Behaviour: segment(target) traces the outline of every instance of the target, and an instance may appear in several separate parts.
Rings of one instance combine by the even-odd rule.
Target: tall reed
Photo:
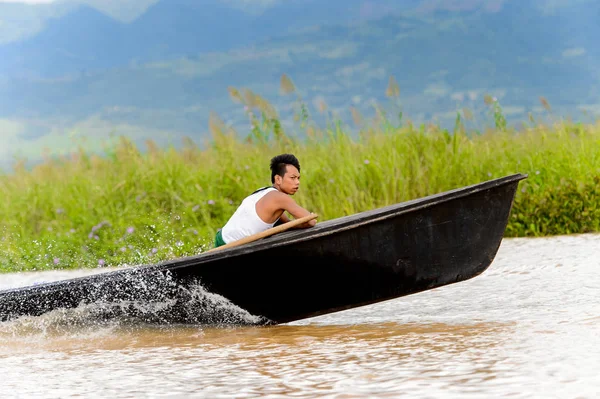
[[[501,107],[492,99],[495,127],[484,132],[468,131],[463,124],[467,111],[457,113],[457,122],[453,132],[434,124],[391,123],[383,111],[369,124],[356,110],[353,116],[362,124],[359,134],[350,134],[338,120],[321,129],[309,118],[307,106],[298,94],[295,98],[296,115],[303,134],[296,135],[286,132],[275,108],[264,98],[250,91],[230,88],[230,95],[248,112],[252,128],[248,134],[242,135],[230,128],[214,113],[209,120],[210,139],[201,145],[186,137],[181,148],[161,148],[150,140],[140,149],[124,136],[102,156],[79,150],[67,157],[50,158],[30,170],[16,164],[14,173],[0,175],[0,272],[150,263],[201,252],[211,246],[215,231],[223,225],[243,198],[256,188],[270,184],[269,159],[278,153],[293,152],[301,161],[302,185],[295,198],[303,206],[319,214],[322,221],[416,198],[518,172],[529,174],[529,178],[520,183],[506,234],[511,237],[600,232],[600,124],[581,124],[562,120],[549,125],[531,123],[517,131],[506,126]],[[297,91],[286,75],[282,79],[282,94],[293,95]],[[400,93],[394,80],[390,79],[389,97],[396,97]]]

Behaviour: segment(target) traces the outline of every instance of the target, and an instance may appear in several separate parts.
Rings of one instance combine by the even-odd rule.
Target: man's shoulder
[[[260,201],[266,200],[268,202],[280,199],[285,197],[286,195],[275,188],[271,186],[269,186],[257,190],[253,193],[250,195],[253,196],[257,193],[260,197]]]
[[[283,202],[288,203],[291,198],[290,197],[290,196],[274,188],[274,189],[264,194],[261,200],[264,200],[268,202],[276,202],[280,204],[285,203]]]
[[[264,195],[266,197],[274,198],[283,197],[281,196],[285,197],[287,195],[274,188],[271,190]]]
[[[255,194],[266,190],[270,188],[271,188],[275,189],[274,188],[273,186],[264,186],[266,187],[262,187],[256,190],[249,195],[253,195]]]

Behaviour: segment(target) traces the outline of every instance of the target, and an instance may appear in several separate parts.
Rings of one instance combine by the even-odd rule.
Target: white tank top
[[[266,230],[273,227],[276,222],[272,223],[266,223],[259,217],[256,211],[256,203],[266,194],[276,189],[272,186],[250,195],[244,199],[240,205],[221,230],[222,238],[225,243],[230,243],[240,239]]]

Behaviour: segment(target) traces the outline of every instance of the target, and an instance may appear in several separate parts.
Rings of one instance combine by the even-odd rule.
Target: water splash
[[[177,281],[167,272],[144,272],[134,269],[130,269],[119,275],[116,284],[107,285],[107,279],[97,275],[85,277],[91,279],[85,284],[74,284],[70,288],[68,283],[62,282],[58,286],[53,283],[40,284],[24,290],[17,290],[0,294],[0,319],[8,320],[0,323],[0,340],[20,336],[45,336],[90,334],[100,331],[110,332],[114,328],[135,328],[135,326],[184,324],[217,326],[222,325],[257,325],[269,323],[263,317],[255,316],[237,306],[224,297],[207,291],[197,279]],[[54,309],[53,303],[58,298],[74,305]],[[40,316],[30,316],[24,310],[32,307],[40,312]],[[19,317],[11,317],[20,314],[25,314]]]

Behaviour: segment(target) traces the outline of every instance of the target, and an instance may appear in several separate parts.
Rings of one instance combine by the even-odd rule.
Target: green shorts
[[[216,234],[215,239],[215,248],[226,244],[223,239],[222,236],[222,231],[223,230],[219,229]]]

